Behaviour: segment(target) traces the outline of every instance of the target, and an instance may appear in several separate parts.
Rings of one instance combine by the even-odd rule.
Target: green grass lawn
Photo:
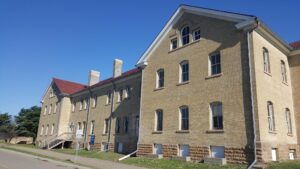
[[[244,165],[234,165],[218,166],[214,166],[208,165],[201,163],[195,163],[180,161],[164,159],[152,159],[144,157],[131,157],[120,162],[122,163],[139,166],[152,169],[244,169],[247,167]],[[79,150],[78,155],[91,158],[95,158],[112,161],[118,162],[118,159],[125,155],[109,152],[103,152],[93,151]],[[75,154],[75,150],[73,149],[55,149],[51,150],[54,151],[69,154]]]
[[[269,163],[267,169],[300,169],[300,161],[298,160],[293,160],[295,161],[291,161],[275,162]]]

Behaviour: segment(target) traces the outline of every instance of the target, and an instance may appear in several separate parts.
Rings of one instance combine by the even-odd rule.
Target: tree
[[[26,109],[22,108],[18,115],[18,116],[15,117],[16,123],[16,131],[19,136],[22,136],[33,137],[33,141],[36,138],[39,124],[39,120],[40,116],[41,108],[37,106],[33,106],[32,108]]]
[[[5,142],[10,142],[12,138],[16,136],[16,129],[15,131],[16,127],[15,124],[12,123],[11,119],[11,115],[10,115],[7,113],[0,113],[0,138],[5,140]]]

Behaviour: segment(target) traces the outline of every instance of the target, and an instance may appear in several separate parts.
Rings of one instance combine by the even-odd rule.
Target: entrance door
[[[289,158],[290,160],[294,160],[295,159],[295,155],[293,154],[295,154],[295,150],[290,150],[289,153]]]
[[[274,149],[273,147],[272,152],[272,161],[277,161],[277,149]]]

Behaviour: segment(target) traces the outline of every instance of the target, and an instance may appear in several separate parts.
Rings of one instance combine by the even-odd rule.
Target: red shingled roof
[[[53,81],[57,86],[62,93],[71,94],[84,89],[88,87],[85,85],[73,82],[59,79],[55,78],[53,78]]]
[[[300,40],[298,41],[297,41],[290,43],[290,47],[291,46],[294,48],[300,48]]]
[[[121,76],[114,78],[112,77],[99,82],[99,83],[92,85],[91,88],[93,88],[104,85],[108,83],[110,83],[115,80],[121,79],[131,75],[137,73],[141,71],[142,70],[138,68],[134,68],[136,69],[133,69],[123,73],[122,74]]]

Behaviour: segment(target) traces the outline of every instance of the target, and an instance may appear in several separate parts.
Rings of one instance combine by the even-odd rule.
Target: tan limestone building
[[[75,145],[75,131],[82,130],[84,135],[79,141],[84,146],[105,151],[108,150],[123,153],[129,153],[137,150],[137,155],[161,155],[165,157],[171,157],[190,158],[195,161],[203,161],[206,157],[219,158],[224,158],[230,163],[240,163],[265,162],[281,160],[296,159],[300,151],[299,147],[300,131],[300,95],[299,91],[300,83],[300,43],[286,44],[255,16],[182,5],[177,10],[138,62],[135,69],[122,73],[122,61],[114,60],[113,78],[99,81],[100,72],[90,71],[88,86],[58,79],[53,79],[44,96],[37,141],[41,147],[53,147],[63,144]]]

